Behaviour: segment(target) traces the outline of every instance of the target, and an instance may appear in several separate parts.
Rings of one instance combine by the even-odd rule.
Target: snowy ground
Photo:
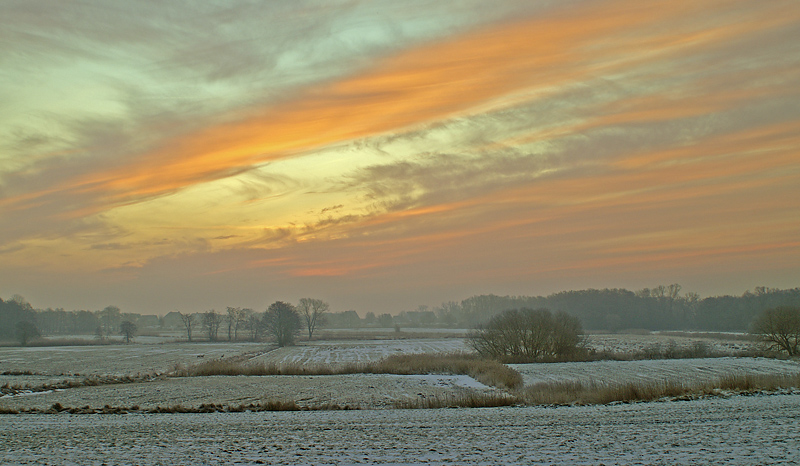
[[[207,359],[246,354],[258,354],[269,349],[268,345],[261,343],[182,343],[81,346],[37,347],[0,347],[0,372],[28,370],[38,374],[49,375],[89,375],[93,374],[112,375],[130,375],[139,373],[166,372],[178,364],[194,364]]]
[[[297,412],[161,415],[28,415],[0,416],[0,464],[126,465],[267,464],[458,464],[470,465],[531,464],[650,464],[654,465],[695,464],[800,464],[800,394],[706,399],[687,402],[667,402],[585,407],[313,412]]]
[[[736,353],[754,348],[756,344],[752,341],[732,338],[736,335],[730,335],[731,338],[721,338],[713,336],[703,337],[699,336],[695,337],[675,336],[656,333],[643,335],[627,334],[594,334],[588,336],[588,347],[600,351],[608,351],[614,353],[632,353],[654,348],[666,349],[670,347],[681,349],[687,349],[692,348],[699,344],[705,346],[708,350],[719,353],[732,355]]]
[[[41,347],[0,347],[0,372],[27,371],[50,376],[99,374],[126,375],[168,371],[178,364],[188,365],[213,358],[240,356],[263,362],[329,364],[373,361],[394,354],[471,351],[463,338],[426,338],[378,340],[363,339],[302,342],[297,346],[262,354],[272,350],[270,344],[240,342],[148,343],[149,339],[142,337],[142,341],[129,345]],[[619,352],[633,352],[658,345],[665,348],[673,344],[680,348],[691,347],[700,341],[715,350],[731,354],[735,351],[752,347],[751,342],[719,339],[674,337],[654,334],[650,335],[592,335],[588,337],[589,348]],[[0,384],[5,383],[0,377]]]
[[[379,340],[349,341],[320,341],[293,347],[281,348],[252,359],[252,361],[282,364],[320,364],[331,365],[377,361],[388,356],[402,354],[467,352],[468,350],[463,339],[457,338],[442,339]]]
[[[317,406],[330,404],[368,409],[380,409],[391,408],[397,403],[424,397],[458,395],[474,391],[500,393],[497,389],[484,386],[468,376],[428,375],[417,375],[405,376],[381,374],[355,374],[356,375],[309,376],[209,377],[171,378],[147,382],[112,385],[91,386],[44,392],[0,397],[0,408],[20,410],[36,408],[44,411],[57,402],[66,407],[88,407],[97,409],[107,405],[118,407],[138,406],[144,409],[181,405],[187,408],[196,408],[203,404],[210,403],[234,406],[271,401],[294,401],[301,406]]]
[[[328,411],[257,413],[82,415],[0,415],[0,464],[222,464],[421,464],[798,464],[797,440],[800,436],[800,395],[744,396],[700,400],[586,407],[413,410],[386,410],[398,401],[474,391],[495,392],[466,376],[405,376],[360,374],[329,376],[214,377],[172,378],[136,383],[88,387],[0,398],[0,408],[47,408],[57,402],[70,407],[134,406],[147,407],[181,405],[192,408],[204,403],[239,405],[270,400],[293,400],[302,405],[339,404],[371,409],[360,411]],[[261,362],[332,365],[373,361],[392,354],[467,351],[463,338],[424,338],[405,340],[319,341],[273,351],[268,345],[248,343],[173,343],[86,347],[0,348],[0,372],[32,371],[39,375],[0,375],[0,384],[40,384],[69,378],[73,374],[130,374],[168,371],[177,364],[192,364],[212,359],[231,358]],[[674,380],[699,381],[734,373],[797,374],[800,362],[733,357],[712,359],[636,361],[516,365],[526,382],[577,380],[610,383]],[[592,344],[635,350],[654,344],[692,345],[696,339],[605,335],[592,337]]]
[[[631,383],[672,382],[698,383],[715,380],[731,374],[754,375],[797,375],[800,371],[800,362],[758,358],[740,358],[726,357],[716,358],[665,360],[617,361],[534,364],[518,364],[510,366],[522,374],[525,385],[546,382],[563,382],[568,381],[593,382],[599,385],[609,385]]]

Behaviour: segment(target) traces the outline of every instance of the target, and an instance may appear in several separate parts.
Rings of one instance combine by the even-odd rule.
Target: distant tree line
[[[459,302],[449,301],[433,308],[423,305],[412,311],[404,311],[396,315],[368,313],[361,319],[355,311],[331,314],[328,318],[329,327],[340,328],[377,327],[382,328],[403,327],[473,328],[487,323],[494,316],[511,309],[549,309],[555,312],[561,311],[578,318],[585,330],[598,330],[617,331],[627,329],[719,331],[747,331],[755,317],[764,310],[781,306],[800,306],[800,288],[784,289],[758,287],[739,296],[719,296],[702,298],[695,292],[682,292],[681,285],[674,284],[633,291],[622,289],[591,289],[560,292],[546,296],[514,296],[480,295],[471,297]]]
[[[301,327],[309,338],[322,326],[330,328],[411,328],[415,327],[470,328],[485,324],[494,316],[511,309],[547,309],[564,312],[579,319],[584,329],[615,331],[634,328],[653,330],[746,331],[763,310],[785,306],[800,307],[800,288],[784,289],[758,287],[739,296],[719,296],[702,298],[695,292],[683,292],[680,285],[675,284],[632,291],[621,289],[592,289],[560,292],[546,296],[513,296],[479,295],[457,302],[451,301],[432,308],[425,305],[397,314],[368,312],[362,317],[354,310],[331,312],[326,302],[304,297],[294,308],[299,316]],[[187,314],[174,311],[162,316],[125,313],[113,305],[97,311],[53,309],[36,310],[19,295],[7,300],[0,299],[0,340],[4,341],[34,338],[38,335],[69,335],[92,334],[102,338],[120,334],[122,322],[129,322],[140,332],[150,329],[170,329],[184,331],[190,340],[261,340],[270,337],[263,313],[246,308],[228,307],[225,312],[209,311]]]
[[[766,309],[784,306],[800,307],[800,288],[782,289],[758,287],[739,296],[720,296],[701,299],[697,293],[690,292],[682,294],[680,284],[643,289],[634,292],[623,289],[593,289],[555,293],[545,297],[504,296],[488,295],[474,296],[459,303],[451,302],[445,303],[433,310],[439,322],[468,329],[483,324],[494,316],[508,309],[543,308],[565,312],[580,319],[584,329],[616,331],[626,329],[724,331],[747,331],[756,316]]]
[[[66,335],[93,335],[99,339],[105,339],[113,335],[120,335],[129,344],[142,329],[167,330],[183,330],[186,334],[188,341],[204,340],[211,341],[260,341],[272,338],[281,346],[293,344],[296,336],[304,329],[309,340],[326,321],[329,305],[320,299],[302,298],[297,306],[279,301],[271,305],[266,311],[259,313],[251,309],[228,306],[225,313],[220,313],[213,309],[208,311],[196,313],[182,313],[174,311],[162,317],[132,313],[123,313],[118,306],[108,306],[102,310],[96,311],[54,309],[36,310],[23,297],[16,295],[7,301],[0,299],[0,341],[16,341],[24,345],[43,335],[51,336]]]

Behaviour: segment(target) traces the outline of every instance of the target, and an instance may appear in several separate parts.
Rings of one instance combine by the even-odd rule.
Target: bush
[[[494,358],[512,360],[519,362],[552,359],[565,359],[574,357],[581,352],[583,339],[581,325],[578,319],[563,312],[559,312],[554,315],[547,309],[523,309],[508,310],[492,318],[487,325],[478,328],[468,334],[468,341],[471,347],[482,356]]]

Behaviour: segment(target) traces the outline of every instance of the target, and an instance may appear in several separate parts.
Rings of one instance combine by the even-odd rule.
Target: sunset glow
[[[574,288],[638,288],[673,282],[705,295],[739,293],[757,286],[800,286],[800,10],[796,0],[744,0],[674,1],[599,0],[482,2],[455,0],[438,2],[210,2],[192,12],[170,2],[142,7],[104,2],[17,2],[0,6],[3,19],[0,100],[0,297],[22,294],[36,306],[98,309],[110,304],[144,314],[243,306],[261,309],[272,301],[314,296],[330,301],[333,311],[396,312],[482,293],[536,295]]]

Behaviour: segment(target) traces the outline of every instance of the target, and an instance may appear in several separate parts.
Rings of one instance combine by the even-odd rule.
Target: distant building
[[[140,328],[156,328],[160,326],[160,318],[156,315],[141,315],[135,324]]]
[[[164,316],[161,320],[161,324],[163,328],[183,328],[183,323],[181,319],[179,311],[171,311]]]

